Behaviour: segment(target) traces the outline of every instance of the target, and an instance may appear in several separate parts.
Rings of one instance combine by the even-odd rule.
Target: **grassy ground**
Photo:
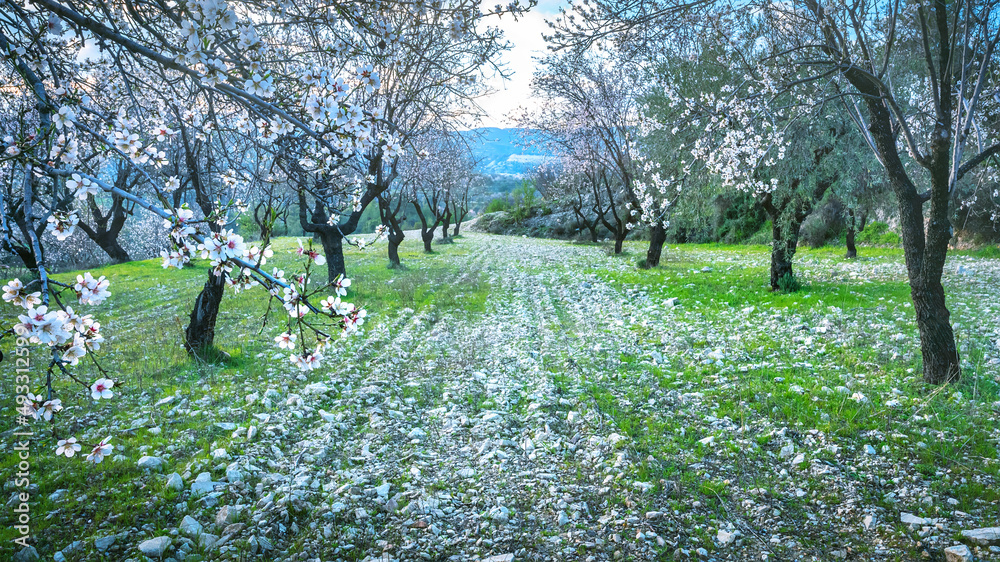
[[[919,345],[899,250],[862,248],[860,260],[843,260],[839,249],[799,250],[795,266],[804,288],[793,295],[768,293],[766,247],[670,246],[657,269],[635,268],[641,245],[629,245],[627,256],[609,257],[597,246],[472,234],[425,256],[415,239],[403,243],[403,269],[389,270],[381,248],[348,251],[353,300],[371,311],[364,335],[348,342],[326,369],[300,377],[271,343],[280,328],[260,323],[267,304],[258,291],[225,296],[216,343],[232,357],[219,365],[190,359],[180,344],[188,310],[207,275],[206,266],[164,271],[157,260],[105,267],[113,297],[93,311],[109,341],[100,359],[116,380],[117,399],[94,403],[79,385],[60,380],[56,388],[74,425],[59,430],[90,442],[112,434],[116,456],[95,467],[52,455],[55,437],[41,434],[32,441],[32,533],[44,559],[78,539],[85,543],[69,560],[99,559],[92,539],[117,534],[111,559],[139,558],[133,544],[150,536],[173,535],[184,514],[214,520],[213,505],[165,488],[164,477],[135,467],[142,454],[159,455],[188,482],[204,470],[218,480],[237,462],[252,475],[217,504],[248,503],[261,508],[241,520],[271,526],[276,549],[258,552],[245,530],[227,548],[188,548],[187,560],[263,556],[280,560],[301,553],[326,559],[355,559],[385,551],[398,559],[464,557],[513,552],[521,559],[687,558],[701,548],[719,559],[913,559],[940,555],[962,528],[995,525],[1000,518],[998,444],[1000,405],[999,259],[969,253],[953,255],[945,280],[966,372],[960,384],[932,388],[920,382]],[[0,473],[7,484],[18,460],[12,450],[13,399],[2,403]],[[427,534],[405,505],[432,501],[453,506],[436,524],[445,534]],[[346,483],[365,489],[384,481],[398,491],[399,514],[377,508]],[[290,487],[281,505],[281,483],[296,479],[305,465],[318,483],[299,513]],[[294,240],[278,241],[274,266],[289,267]],[[337,504],[375,509],[373,517],[338,516]],[[268,406],[245,396],[277,389],[283,399]],[[270,492],[285,511],[276,519],[258,499]],[[16,533],[9,522],[0,528],[4,560]],[[900,523],[901,512],[939,521],[913,527]],[[319,381],[336,388],[311,396],[306,387]],[[465,466],[476,469],[473,482],[453,476]],[[413,427],[427,427],[428,438],[407,439]],[[322,425],[317,409],[338,417],[332,426]],[[13,368],[5,368],[2,387],[13,389]],[[80,378],[93,381],[99,373],[87,364]],[[245,438],[250,425],[262,430],[256,441]],[[720,532],[737,532],[734,542],[722,541]],[[952,273],[960,263],[974,274]],[[0,319],[9,326],[11,308]],[[226,448],[225,461],[212,454]]]

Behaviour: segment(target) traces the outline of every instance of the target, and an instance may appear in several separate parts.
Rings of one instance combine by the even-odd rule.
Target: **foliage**
[[[779,290],[783,293],[794,293],[799,291],[802,287],[800,283],[792,273],[787,273],[778,279],[778,284]]]
[[[892,231],[890,227],[887,223],[878,221],[873,221],[866,226],[864,230],[857,235],[857,243],[880,246],[889,246],[898,247],[901,241],[900,237],[896,232]]]
[[[511,205],[507,197],[494,197],[489,202],[483,212],[486,213],[493,213],[503,211],[507,211]]]

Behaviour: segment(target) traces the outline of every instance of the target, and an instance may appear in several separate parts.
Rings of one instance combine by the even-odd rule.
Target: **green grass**
[[[532,407],[558,418],[545,429],[581,437],[619,435],[603,473],[567,450],[554,451],[559,467],[582,483],[613,477],[607,493],[589,498],[590,507],[613,506],[639,513],[653,509],[671,513],[659,532],[714,551],[712,529],[740,513],[743,499],[765,502],[749,490],[767,490],[770,506],[792,520],[807,521],[821,503],[834,506],[848,499],[883,510],[889,520],[906,510],[938,517],[959,509],[986,523],[1000,516],[995,405],[1000,402],[1000,384],[990,334],[977,327],[991,303],[946,279],[966,368],[963,382],[939,388],[923,384],[910,291],[901,274],[902,251],[890,247],[861,247],[858,260],[843,260],[841,248],[799,249],[794,262],[801,289],[792,295],[768,291],[768,247],[711,245],[668,246],[659,267],[642,271],[630,260],[609,259],[594,245],[469,236],[426,256],[418,239],[401,247],[402,269],[387,269],[383,251],[348,249],[350,300],[369,309],[367,344],[347,342],[340,368],[357,374],[393,359],[393,336],[417,317],[428,334],[439,325],[473,327],[487,315],[500,315],[526,349],[511,350],[533,359],[558,401],[536,404],[538,389],[529,384],[510,397],[499,397],[471,375],[489,360],[478,340],[450,349],[414,342],[397,368],[399,409],[422,412],[449,404],[474,417],[499,409],[525,413]],[[234,456],[248,450],[246,441],[214,425],[213,408],[230,407],[228,422],[250,426],[261,406],[245,404],[247,390],[294,392],[297,385],[320,380],[339,385],[337,368],[301,382],[288,380],[271,338],[282,330],[280,314],[263,324],[267,301],[259,291],[225,294],[216,345],[231,357],[213,364],[192,360],[180,344],[189,309],[208,274],[206,264],[165,272],[156,260],[100,268],[111,281],[112,298],[93,311],[108,339],[101,361],[117,380],[115,401],[95,403],[76,385],[59,377],[56,388],[76,426],[63,430],[91,441],[104,436],[102,426],[112,423],[134,430],[115,433],[113,443],[126,460],[86,468],[79,459],[54,458],[55,435],[39,435],[33,442],[33,475],[40,487],[34,509],[33,534],[51,547],[149,525],[143,537],[179,523],[178,494],[165,491],[162,476],[143,474],[134,463],[146,451],[168,451],[168,468],[190,479],[203,470],[221,475],[210,451],[224,447]],[[523,250],[568,252],[567,262],[542,257],[520,264],[521,282],[537,278],[541,291],[524,295],[508,282],[507,266],[485,265],[481,258],[491,244],[516,244]],[[354,412],[343,421],[342,437],[377,431],[368,413]],[[941,497],[927,508],[917,498],[888,495],[899,486],[921,484]],[[278,239],[272,264],[291,273],[294,239]],[[530,514],[542,489],[515,490],[508,506]],[[829,526],[858,552],[870,552],[871,538]],[[882,529],[880,539],[907,555],[920,553],[896,532]],[[813,552],[824,552],[825,545],[800,528],[773,529],[796,537]],[[610,296],[605,309],[588,315],[573,307],[602,294]],[[0,434],[13,430],[13,403],[0,403]],[[527,430],[527,420],[508,416],[504,436]],[[17,459],[0,454],[0,475],[6,483]],[[806,459],[800,467],[781,455],[788,442]],[[414,479],[402,469],[385,478],[398,488]],[[377,537],[363,533],[354,537],[357,557]],[[451,492],[486,510],[481,492]],[[998,257],[987,251],[958,253],[962,260],[986,260]],[[334,410],[343,389],[340,385],[318,405]],[[85,361],[78,371],[82,381],[94,380],[99,372]],[[271,442],[291,449],[297,429]],[[326,462],[348,463],[349,452],[332,451]],[[604,293],[573,293],[583,279]],[[616,453],[635,460],[631,467],[612,467]],[[0,539],[6,546],[15,535],[10,524],[1,527]],[[340,520],[337,541],[358,530]],[[649,494],[628,493],[635,482],[650,484]],[[483,487],[491,476],[479,470],[471,486]],[[169,415],[185,399],[190,415]],[[835,475],[809,473],[809,467],[831,467]],[[569,412],[589,421],[570,429]],[[641,255],[641,244],[629,242],[629,256]],[[47,499],[57,489],[69,490],[61,501]],[[176,394],[181,398],[156,408],[154,402]],[[3,373],[4,388],[12,387],[11,369]],[[10,308],[4,308],[0,321],[11,324]],[[42,386],[41,372],[34,372],[34,388]],[[465,393],[452,396],[458,380]],[[679,306],[663,305],[676,296]]]
[[[184,472],[185,462],[202,466],[192,474],[210,469],[209,450],[220,447],[239,447],[227,432],[206,425],[199,415],[180,420],[164,418],[165,408],[153,409],[150,403],[178,392],[190,401],[208,399],[197,409],[206,410],[219,403],[239,404],[244,400],[240,390],[253,379],[271,385],[269,362],[261,359],[276,354],[270,339],[280,331],[281,315],[274,314],[259,336],[268,299],[258,290],[234,294],[228,290],[222,303],[215,345],[232,357],[213,365],[191,359],[182,347],[183,327],[187,324],[190,307],[208,276],[208,264],[200,259],[182,270],[164,271],[157,259],[103,267],[92,273],[108,276],[112,297],[91,311],[100,322],[107,341],[99,356],[102,365],[116,381],[117,397],[111,401],[92,402],[81,386],[58,376],[53,388],[65,405],[63,415],[80,421],[58,436],[75,435],[83,442],[94,442],[105,436],[97,427],[118,423],[128,428],[134,420],[144,420],[140,429],[113,435],[114,454],[124,454],[131,462],[106,461],[92,469],[81,462],[80,454],[72,459],[54,457],[56,436],[47,431],[32,440],[32,474],[45,493],[33,497],[35,513],[57,513],[51,518],[36,517],[32,522],[32,534],[51,544],[67,544],[80,537],[101,536],[103,528],[128,528],[138,519],[158,527],[176,523],[174,515],[165,518],[148,516],[170,505],[170,496],[162,496],[162,478],[136,469],[134,460],[141,456],[140,450],[173,447],[170,471]],[[349,276],[354,280],[348,299],[371,310],[370,326],[386,325],[400,309],[464,311],[472,315],[484,308],[490,282],[474,270],[460,270],[448,262],[425,263],[418,241],[408,241],[399,252],[407,268],[389,270],[382,252],[348,249]],[[275,240],[275,258],[264,267],[292,268],[295,238]],[[12,401],[5,400],[0,409],[0,434],[9,435],[15,419]],[[0,476],[6,483],[16,467],[17,455],[0,454]],[[83,361],[75,372],[82,381],[92,381],[101,375],[89,361]],[[71,501],[50,502],[46,496],[56,489],[70,489]],[[10,524],[0,529],[0,540],[5,546],[16,535]],[[39,394],[44,384],[43,372],[33,371],[32,389]],[[0,321],[7,326],[15,321],[11,307],[3,307]],[[3,372],[3,388],[13,388],[12,368]],[[59,281],[73,282],[76,271],[53,276]],[[153,437],[145,428],[159,425],[163,433]],[[447,251],[457,254],[467,250],[452,244]],[[246,415],[226,420],[237,424],[246,421]],[[3,342],[5,355],[11,352],[8,339]],[[109,514],[125,514],[109,521]],[[0,521],[12,514],[6,509]]]

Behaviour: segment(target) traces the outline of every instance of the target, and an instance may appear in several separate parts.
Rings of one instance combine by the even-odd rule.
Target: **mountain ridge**
[[[529,144],[524,138],[532,130],[524,128],[482,127],[461,132],[469,146],[474,157],[478,162],[476,171],[492,177],[522,177],[529,174],[543,164],[552,159],[552,156]]]

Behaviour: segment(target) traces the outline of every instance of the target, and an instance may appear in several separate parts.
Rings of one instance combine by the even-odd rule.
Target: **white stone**
[[[227,481],[231,483],[235,482],[239,482],[243,481],[243,473],[237,468],[233,467],[231,468],[227,468],[226,473],[226,477]]]
[[[560,510],[558,516],[558,524],[559,526],[563,526],[569,523],[570,521],[565,511]]]
[[[182,477],[176,473],[171,473],[167,478],[166,484],[167,488],[176,491],[181,491],[184,487],[184,483]]]
[[[20,549],[13,558],[13,562],[36,562],[41,559],[35,547],[30,545]]]
[[[221,486],[222,484],[218,482],[214,482],[209,480],[210,481],[196,481],[191,484],[191,491],[194,496],[206,495],[214,491],[216,486]]]
[[[509,518],[509,509],[503,506],[498,506],[491,509],[488,515],[490,519],[503,523],[507,522]]]
[[[900,521],[905,524],[909,525],[912,527],[917,527],[931,524],[932,522],[925,519],[921,517],[916,516],[910,513],[904,512],[900,514]]]
[[[717,540],[719,544],[724,546],[729,544],[736,540],[740,533],[737,531],[731,532],[720,529],[717,534]]]
[[[425,431],[419,428],[414,428],[408,433],[407,437],[410,439],[422,440],[422,439],[426,438],[427,434]]]
[[[962,531],[962,536],[975,544],[983,546],[996,545],[1000,545],[1000,527],[988,527]]]
[[[969,548],[964,545],[956,545],[944,549],[946,562],[973,562],[973,556]]]
[[[141,542],[138,547],[143,554],[152,558],[161,558],[171,544],[171,538],[164,536],[158,537]]]
[[[163,466],[163,461],[161,458],[153,456],[142,456],[137,463],[137,466],[142,469],[159,472]]]
[[[243,510],[242,506],[223,506],[217,514],[215,520],[217,527],[221,528],[228,524],[231,524],[237,522]]]
[[[207,550],[212,548],[218,540],[219,538],[218,536],[213,534],[208,533],[204,533],[199,536],[198,541],[199,546],[203,549]]]
[[[203,526],[197,520],[190,516],[186,515],[181,522],[179,528],[182,534],[195,539],[202,534]]]
[[[387,498],[391,487],[389,483],[385,483],[375,488],[376,493],[379,497],[384,499]]]

